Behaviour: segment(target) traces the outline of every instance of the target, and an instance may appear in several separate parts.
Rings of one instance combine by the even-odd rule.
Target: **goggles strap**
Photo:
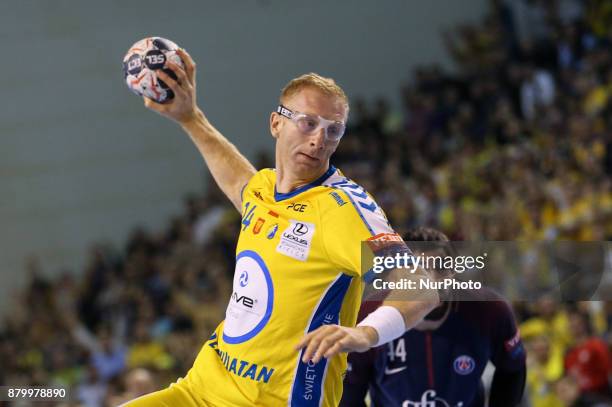
[[[293,116],[293,112],[282,105],[279,105],[277,108],[277,113],[278,113],[288,118],[292,118]]]

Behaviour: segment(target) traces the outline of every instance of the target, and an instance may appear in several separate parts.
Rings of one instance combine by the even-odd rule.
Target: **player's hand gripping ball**
[[[164,103],[174,98],[174,93],[164,82],[157,77],[156,70],[162,70],[171,77],[176,80],[176,76],[172,70],[163,67],[168,59],[169,60],[184,68],[184,64],[176,52],[178,48],[177,44],[167,39],[159,37],[150,37],[141,40],[132,45],[126,54],[123,60],[123,69],[125,81],[129,89],[137,95],[149,98],[159,103]]]

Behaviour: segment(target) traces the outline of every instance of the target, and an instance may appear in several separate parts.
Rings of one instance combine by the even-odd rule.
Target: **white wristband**
[[[371,313],[356,326],[368,326],[374,328],[378,334],[378,342],[373,346],[379,346],[398,338],[406,332],[406,328],[404,318],[397,308],[390,306],[381,306]]]

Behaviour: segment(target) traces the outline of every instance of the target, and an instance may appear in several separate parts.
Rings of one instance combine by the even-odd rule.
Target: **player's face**
[[[329,167],[329,159],[338,146],[339,140],[335,141],[326,138],[324,127],[309,134],[302,132],[293,121],[276,113],[272,113],[270,125],[272,135],[277,139],[276,154],[277,166],[303,180],[309,180],[317,178]],[[325,119],[329,120],[346,122],[348,112],[341,99],[327,95],[314,88],[305,88],[283,103],[290,110],[314,116],[319,116]]]

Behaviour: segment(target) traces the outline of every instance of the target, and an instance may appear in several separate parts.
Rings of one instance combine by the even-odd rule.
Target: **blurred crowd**
[[[402,89],[403,110],[395,113],[382,98],[371,107],[361,100],[352,105],[356,124],[335,155],[338,166],[367,187],[385,209],[395,228],[402,231],[409,227],[423,224],[439,228],[456,240],[527,240],[546,239],[607,240],[612,234],[612,152],[612,31],[612,3],[604,1],[539,1],[520,0],[510,2],[492,1],[492,10],[481,24],[461,26],[444,34],[447,44],[458,65],[458,72],[448,74],[437,65],[417,68],[412,82]],[[519,12],[532,19],[519,32]]]
[[[203,342],[224,317],[226,301],[230,294],[235,240],[239,232],[239,214],[225,205],[219,205],[218,191],[211,188],[211,193],[204,196],[186,198],[185,212],[172,220],[166,229],[156,234],[136,229],[122,250],[116,250],[108,245],[96,245],[92,248],[83,274],[77,276],[67,271],[56,278],[47,278],[36,258],[27,259],[29,282],[25,290],[16,297],[0,329],[0,383],[15,386],[53,385],[67,388],[72,402],[62,405],[115,406],[175,381],[189,370]]]
[[[397,231],[402,234],[410,227],[427,225],[442,230],[454,240],[610,240],[612,233],[612,2],[603,0],[491,0],[489,14],[480,22],[454,27],[443,35],[457,68],[452,74],[435,65],[419,67],[401,91],[402,109],[394,109],[383,99],[375,101],[353,100],[350,126],[332,162],[366,188],[383,208]],[[224,315],[233,272],[235,240],[239,232],[239,215],[213,186],[206,193],[185,198],[185,209],[161,233],[136,229],[123,249],[101,244],[92,247],[85,273],[63,273],[51,279],[35,258],[28,259],[29,282],[0,327],[0,383],[15,385],[58,385],[70,389],[72,404],[90,406],[115,405],[168,384],[187,372],[201,346]],[[543,407],[612,405],[609,381],[612,322],[612,303],[592,302],[561,304],[549,298],[514,305],[528,353],[528,384],[524,406]],[[262,153],[256,168],[273,166],[268,156]]]

